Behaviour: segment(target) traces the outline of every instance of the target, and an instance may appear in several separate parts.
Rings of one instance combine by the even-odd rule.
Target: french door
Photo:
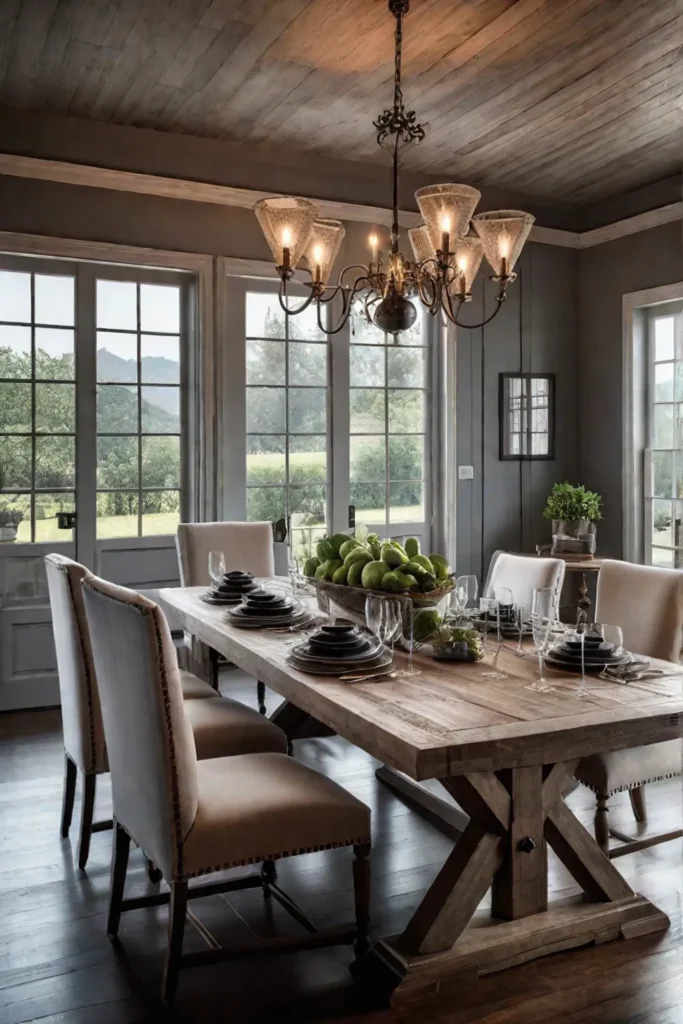
[[[74,557],[109,580],[146,591],[177,582],[174,531],[188,504],[186,410],[192,274],[181,272],[22,257],[0,257],[0,576],[2,592],[0,615],[0,708],[58,703],[43,556],[53,550]]]

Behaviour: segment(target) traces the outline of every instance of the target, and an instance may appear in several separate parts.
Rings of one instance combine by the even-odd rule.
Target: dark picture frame
[[[555,459],[555,374],[525,373],[499,373],[499,459],[506,461],[546,461]]]

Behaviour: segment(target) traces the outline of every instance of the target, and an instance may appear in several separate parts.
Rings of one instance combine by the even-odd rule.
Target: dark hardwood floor
[[[85,874],[74,865],[80,806],[76,804],[71,840],[59,840],[62,753],[58,710],[0,714],[0,1024],[40,1021],[44,1024],[133,1024],[167,1020],[197,1024],[219,1021],[313,1021],[352,1020],[357,1024],[391,1024],[393,1017],[371,994],[355,989],[347,972],[352,953],[343,948],[231,963],[182,972],[175,1009],[166,1015],[157,999],[166,933],[166,908],[156,908],[124,914],[120,935],[124,952],[116,952],[105,936],[111,833],[95,833]],[[455,993],[448,1013],[436,1006],[420,1014],[420,1024],[472,1024],[683,1024],[683,843],[679,841],[621,859],[618,865],[633,885],[670,914],[673,926],[664,934],[551,957],[480,980],[478,986]],[[350,744],[336,737],[296,743],[296,756],[334,778],[372,807],[374,832],[372,918],[374,935],[399,931],[451,848],[452,843],[374,780],[375,761]],[[318,924],[327,925],[352,919],[351,853],[345,850],[294,858],[279,865],[280,883]],[[298,927],[275,902],[265,903],[257,890],[195,901],[191,910],[221,944],[289,930]],[[650,829],[677,827],[682,818],[680,779],[649,788]],[[255,684],[233,669],[221,678],[224,692],[255,705]],[[141,854],[131,854],[127,893],[145,893],[150,887]],[[563,867],[553,862],[552,887],[555,897],[576,891]],[[627,797],[614,798],[614,823],[628,831],[634,828]],[[112,814],[107,777],[98,781],[96,820]],[[580,789],[569,800],[587,822],[592,814],[592,795]],[[186,950],[206,948],[196,928],[186,929]],[[279,699],[268,694],[269,712]]]

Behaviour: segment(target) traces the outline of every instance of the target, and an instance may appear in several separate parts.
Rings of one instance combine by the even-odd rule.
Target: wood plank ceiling
[[[0,103],[100,120],[254,144],[267,144],[363,162],[387,160],[376,147],[371,120],[390,102],[393,67],[392,21],[384,0],[0,0]],[[413,0],[405,27],[405,99],[429,127],[426,141],[404,152],[404,166],[446,178],[499,186],[580,205],[623,192],[680,170],[683,156],[683,32],[679,0]]]

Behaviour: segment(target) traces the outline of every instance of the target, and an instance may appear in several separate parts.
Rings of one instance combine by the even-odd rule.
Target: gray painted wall
[[[459,482],[457,500],[457,571],[485,575],[491,555],[497,548],[533,553],[536,544],[549,539],[549,527],[541,515],[547,493],[554,482],[577,475],[577,407],[576,378],[578,251],[532,243],[527,246],[518,265],[519,280],[510,287],[508,300],[498,316],[484,328],[472,331],[458,329],[457,376],[457,462],[474,467],[474,481]],[[556,373],[556,459],[542,462],[500,461],[499,456],[499,372]],[[482,314],[482,291],[486,291],[485,308],[493,309],[493,285],[487,282],[484,289],[480,284],[466,318]]]
[[[604,522],[599,525],[598,546],[602,554],[615,557],[622,556],[622,433],[623,429],[622,350],[622,296],[627,293],[683,281],[683,241],[680,221],[668,224],[581,251],[579,261],[579,344],[577,352],[579,411],[579,476],[585,485],[600,492],[604,499]]]

